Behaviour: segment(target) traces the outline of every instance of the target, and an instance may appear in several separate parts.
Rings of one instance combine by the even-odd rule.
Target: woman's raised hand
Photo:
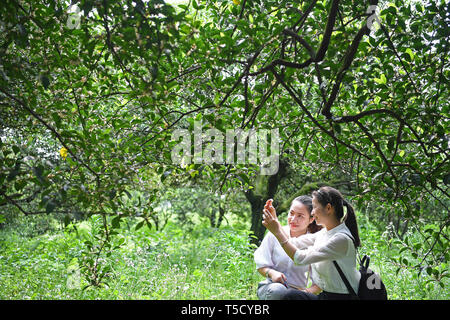
[[[273,204],[273,199],[268,199],[265,204],[264,209],[268,210],[275,219],[277,218],[276,212],[275,207],[274,209],[272,202]]]
[[[263,210],[263,219],[262,224],[271,232],[275,234],[281,227],[281,226],[277,218],[276,211],[272,204],[273,199],[269,199],[266,203]]]

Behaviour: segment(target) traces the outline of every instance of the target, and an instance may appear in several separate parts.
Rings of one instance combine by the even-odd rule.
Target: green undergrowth
[[[247,230],[228,227],[213,229],[205,225],[198,225],[188,230],[170,222],[163,231],[150,230],[146,227],[135,230],[136,220],[122,220],[118,233],[110,240],[117,246],[107,254],[100,255],[97,262],[105,271],[104,284],[98,287],[88,285],[82,266],[87,251],[86,242],[95,238],[94,229],[101,224],[100,218],[94,216],[85,221],[74,223],[65,228],[51,222],[37,224],[30,220],[44,218],[30,217],[27,225],[40,230],[45,227],[42,232],[20,228],[16,225],[6,226],[0,229],[0,299],[256,299],[257,283],[263,279],[257,272],[253,259],[254,247],[249,245]],[[363,245],[359,251],[360,255],[367,254],[371,256],[371,268],[379,272],[387,288],[390,299],[449,299],[448,277],[438,282],[433,280],[432,276],[413,268],[398,267],[398,255],[406,255],[405,250],[401,253],[388,237],[388,233],[378,230],[368,221],[360,219],[360,234]]]

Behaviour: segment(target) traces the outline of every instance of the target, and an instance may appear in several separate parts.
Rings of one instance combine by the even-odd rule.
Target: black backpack
[[[335,260],[333,262],[340,276],[347,288],[349,292],[355,299],[360,300],[387,300],[387,291],[383,282],[382,281],[380,276],[369,268],[370,257],[365,254],[360,263],[360,270],[361,278],[359,284],[358,290],[358,294],[356,294],[352,287],[339,266]]]

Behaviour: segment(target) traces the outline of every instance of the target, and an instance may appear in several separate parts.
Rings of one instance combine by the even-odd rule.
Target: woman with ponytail
[[[283,298],[288,299],[311,300],[322,299],[326,300],[337,299],[353,299],[332,261],[337,262],[353,289],[357,293],[360,278],[360,274],[356,268],[356,247],[360,245],[360,241],[355,213],[352,206],[346,201],[338,190],[330,187],[323,187],[312,193],[312,215],[318,225],[324,227],[319,232],[305,235],[291,240],[281,227],[278,221],[274,207],[268,201],[263,211],[263,224],[276,238],[288,256],[299,266],[311,264],[312,274],[312,281],[323,290],[319,295],[308,292],[296,290],[288,290]]]

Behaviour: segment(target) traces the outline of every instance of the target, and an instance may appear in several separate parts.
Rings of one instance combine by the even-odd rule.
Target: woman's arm
[[[267,267],[261,267],[263,268],[258,268],[257,270],[262,276],[266,277],[270,277],[269,273],[270,273],[271,268]]]
[[[290,242],[296,247],[299,249],[305,249],[309,247],[314,245],[316,238],[319,233],[320,232],[315,232],[317,233],[309,233],[299,236],[300,237],[291,238]]]
[[[287,279],[285,275],[277,270],[273,269],[274,263],[272,255],[273,248],[276,244],[276,240],[273,235],[269,233],[264,238],[260,245],[254,253],[254,260],[256,264],[258,272],[265,277],[269,278],[274,282],[279,282],[285,284]]]
[[[263,224],[277,239],[288,256],[293,260],[297,247],[291,243],[289,241],[289,237],[283,229],[278,221],[279,220],[274,220],[270,213],[267,214],[271,217],[264,218]]]
[[[349,246],[350,239],[346,236],[342,234],[335,234],[327,243],[322,246],[318,248],[311,248],[302,250],[298,250],[294,253],[294,257],[293,259],[296,265],[307,265],[318,262],[323,261],[337,260],[346,256]]]
[[[258,272],[265,277],[271,278],[270,279],[274,282],[278,282],[283,284],[286,285],[287,278],[286,277],[283,273],[277,271],[269,267],[263,267],[258,269]]]
[[[265,206],[263,212],[263,224],[277,239],[288,256],[298,265],[306,265],[326,260],[335,260],[344,257],[348,249],[348,242],[351,241],[347,236],[338,234],[325,245],[323,247],[315,249],[311,247],[307,249],[299,249],[289,241],[289,237],[283,229],[277,218],[275,210],[269,201]]]

